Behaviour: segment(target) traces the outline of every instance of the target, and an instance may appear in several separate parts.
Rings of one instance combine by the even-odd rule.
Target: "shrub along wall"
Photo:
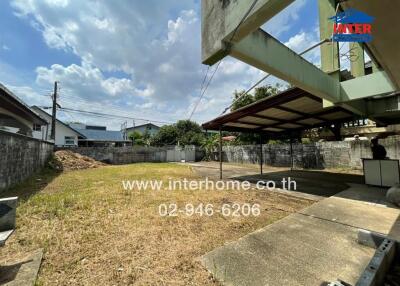
[[[0,130],[0,191],[22,181],[41,169],[46,163],[53,153],[54,144],[44,141],[21,135]]]

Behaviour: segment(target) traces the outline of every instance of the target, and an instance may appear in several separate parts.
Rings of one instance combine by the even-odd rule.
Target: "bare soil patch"
[[[54,157],[49,163],[51,167],[57,170],[62,170],[66,171],[75,170],[79,170],[92,168],[96,168],[107,165],[103,163],[95,160],[89,157],[82,155],[78,153],[75,153],[69,150],[59,150],[54,153]]]

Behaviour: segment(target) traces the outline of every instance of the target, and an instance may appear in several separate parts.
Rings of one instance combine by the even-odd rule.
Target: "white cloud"
[[[319,42],[319,35],[314,31],[308,33],[303,31],[302,31],[290,38],[285,44],[288,47],[299,54],[303,52],[313,46]],[[306,53],[303,57],[312,63],[316,65],[320,65],[320,48],[319,46]]]
[[[105,110],[109,104],[136,116],[172,121],[187,117],[198,98],[205,69],[201,64],[201,29],[198,0],[190,0],[106,1],[28,0],[14,0],[12,4],[18,16],[30,22],[35,29],[41,31],[44,40],[50,48],[59,49],[74,53],[81,59],[81,64],[41,66],[36,69],[37,76],[36,83],[40,88],[50,87],[56,79],[61,85],[60,99],[66,106]],[[227,57],[221,65],[212,82],[194,118],[200,122],[218,115],[226,105],[230,104],[233,91],[247,88],[262,77],[264,73],[243,63]],[[298,0],[276,18],[267,23],[267,27],[277,34],[287,31],[293,19],[298,18],[298,12],[304,4],[306,0]],[[301,43],[301,39],[288,40],[298,47]],[[272,78],[271,82],[278,81]],[[216,67],[211,67],[210,72]]]
[[[137,89],[131,79],[123,78],[117,78],[113,77],[105,78],[102,72],[99,68],[94,67],[88,63],[84,62],[80,65],[73,64],[66,67],[54,63],[50,68],[43,67],[39,67],[35,70],[37,74],[36,83],[41,87],[51,86],[56,81],[58,81],[62,89],[66,90],[70,93],[81,95],[87,100],[111,100],[111,97],[146,97],[151,96],[154,92],[153,88],[150,86],[143,89]]]

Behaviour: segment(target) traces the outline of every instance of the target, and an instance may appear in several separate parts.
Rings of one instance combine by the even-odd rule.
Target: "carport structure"
[[[287,90],[278,94],[261,100],[203,124],[203,128],[207,130],[220,130],[219,150],[220,170],[220,178],[222,178],[222,131],[226,131],[252,133],[260,135],[260,171],[262,175],[263,158],[262,147],[264,138],[292,138],[299,135],[302,131],[320,127],[328,127],[336,135],[340,136],[340,127],[344,122],[348,122],[359,118],[359,116],[342,107],[338,106],[323,107],[323,100],[299,88],[295,87]],[[292,163],[293,161],[293,153],[291,148]]]
[[[371,119],[381,126],[400,123],[400,40],[390,31],[399,31],[400,25],[397,14],[400,8],[400,2],[388,0],[318,0],[321,63],[318,67],[287,47],[263,29],[265,23],[267,27],[270,20],[296,0],[262,0],[242,1],[220,0],[202,0],[202,63],[208,65],[219,65],[220,61],[229,56],[288,82],[297,87],[205,123],[203,127],[210,130],[250,132],[278,136],[292,134],[298,131],[321,126],[335,127],[337,123],[356,118]],[[372,19],[372,41],[350,43],[350,48],[354,56],[350,63],[350,77],[345,77],[341,71],[339,43],[334,41],[334,18],[342,17],[349,10],[357,11]],[[372,72],[366,70],[365,53],[372,59]]]
[[[215,65],[228,55],[286,81],[323,100],[323,107],[339,106],[362,117],[371,119],[381,125],[395,124],[400,122],[400,98],[398,93],[400,89],[400,40],[391,32],[400,30],[400,22],[397,16],[400,6],[400,2],[389,0],[319,0],[319,25],[321,45],[321,64],[320,68],[309,62],[301,56],[287,47],[263,29],[265,23],[268,27],[268,21],[292,3],[295,0],[264,0],[242,1],[220,0],[202,0],[202,63],[209,65]],[[334,23],[331,18],[349,9],[356,9],[374,19],[372,24],[372,42],[350,43],[350,47],[354,56],[350,64],[351,78],[341,77],[340,54],[338,42],[333,41],[334,29]],[[370,56],[373,64],[373,73],[366,73],[364,51]]]

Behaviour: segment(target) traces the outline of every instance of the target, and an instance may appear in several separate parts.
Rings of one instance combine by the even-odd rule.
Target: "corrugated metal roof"
[[[321,99],[299,88],[291,88],[279,94],[266,98],[208,122],[203,124],[203,129],[214,130],[220,129],[228,131],[232,131],[262,133],[280,133],[285,131],[304,130],[316,127],[330,125],[337,122],[342,122],[351,120],[356,117],[353,113],[340,107],[333,106],[325,109]]]
[[[85,129],[77,129],[77,131],[84,135],[86,137],[84,140],[91,141],[95,141],[114,142],[125,142],[128,140],[124,140],[122,132],[118,131],[97,130]]]

